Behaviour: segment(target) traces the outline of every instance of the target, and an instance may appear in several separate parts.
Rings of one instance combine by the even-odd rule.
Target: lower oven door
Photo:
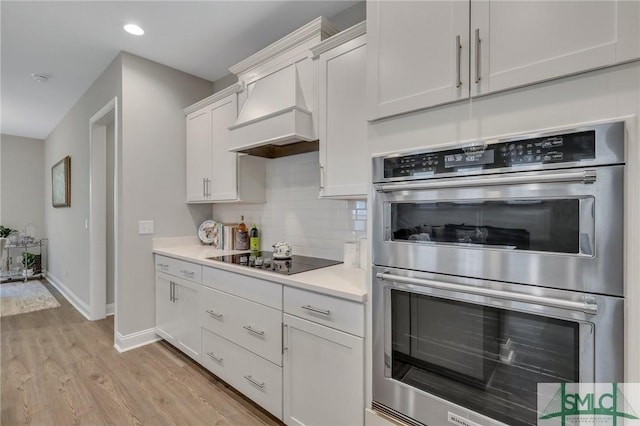
[[[410,421],[431,426],[460,423],[460,418],[472,425],[506,424],[515,426],[537,424],[537,383],[610,382],[623,382],[623,298],[612,297],[426,273],[391,268],[373,267],[373,406]]]

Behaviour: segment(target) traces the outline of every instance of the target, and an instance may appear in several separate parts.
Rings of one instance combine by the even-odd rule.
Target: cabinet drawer
[[[155,265],[156,271],[164,272],[172,275],[190,280],[198,283],[202,283],[202,266],[188,262],[160,255],[155,255]]]
[[[334,297],[291,287],[284,287],[284,310],[285,312],[305,319],[362,337],[364,336],[364,319],[365,313],[363,304]]]
[[[229,272],[214,268],[203,267],[203,285],[250,300],[277,309],[282,309],[282,285],[280,284],[265,280],[253,278],[245,275]]]
[[[200,324],[205,328],[265,358],[278,365],[282,365],[282,311],[271,308],[257,303],[206,287],[202,287],[199,306]]]
[[[282,368],[254,354],[210,331],[202,328],[203,351],[202,362],[205,367],[278,418],[282,420]]]
[[[228,341],[214,333],[204,328],[201,329],[202,337],[202,355],[201,360],[204,367],[222,379],[230,383],[233,379],[233,371],[241,369],[240,360],[242,348]]]

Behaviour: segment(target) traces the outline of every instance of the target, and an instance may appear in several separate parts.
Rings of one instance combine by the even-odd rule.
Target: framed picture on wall
[[[52,167],[52,201],[53,207],[70,207],[70,156],[66,156]]]

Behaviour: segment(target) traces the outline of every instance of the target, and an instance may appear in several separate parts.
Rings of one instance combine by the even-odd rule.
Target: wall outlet
[[[149,234],[153,234],[154,232],[154,221],[152,220],[140,220],[139,223],[139,234],[142,235]]]

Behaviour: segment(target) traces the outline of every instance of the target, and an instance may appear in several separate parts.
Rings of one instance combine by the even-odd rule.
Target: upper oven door
[[[375,185],[373,197],[373,264],[394,267],[596,293],[622,295],[623,245],[623,166],[600,167],[429,180]]]

